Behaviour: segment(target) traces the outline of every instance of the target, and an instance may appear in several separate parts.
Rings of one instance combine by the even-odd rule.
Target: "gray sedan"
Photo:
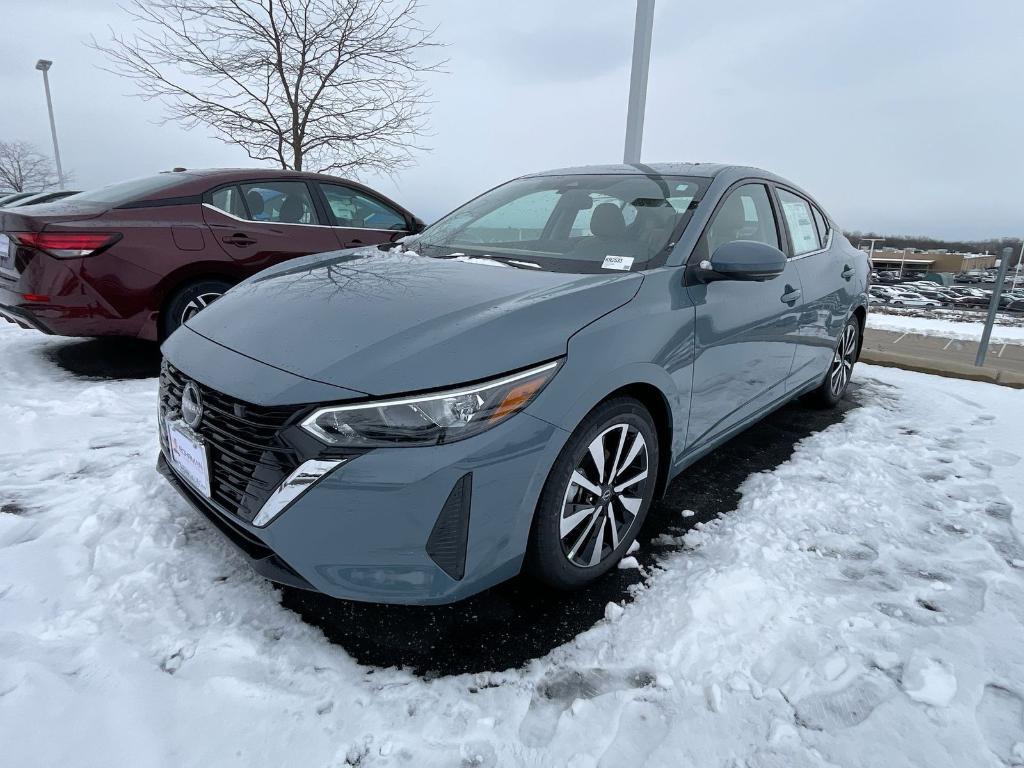
[[[830,407],[842,399],[859,353],[866,313],[869,265],[812,197],[776,175],[753,168],[700,164],[568,168],[519,178],[486,192],[419,234],[395,244],[346,250],[293,260],[248,278],[166,340],[160,392],[161,470],[169,480],[247,556],[257,571],[275,581],[347,599],[400,603],[442,603],[462,599],[524,571],[554,588],[578,589],[615,567],[633,542],[653,500],[693,462],[787,401],[805,394]]]

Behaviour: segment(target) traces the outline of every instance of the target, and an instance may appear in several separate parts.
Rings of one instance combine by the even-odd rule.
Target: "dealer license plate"
[[[166,425],[170,460],[173,466],[188,483],[207,497],[211,495],[207,450],[205,443],[180,422],[167,420]]]

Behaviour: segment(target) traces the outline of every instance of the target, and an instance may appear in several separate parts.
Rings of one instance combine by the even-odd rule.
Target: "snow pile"
[[[1024,766],[1024,578],[1021,533],[1024,488],[1018,454],[1024,419],[1017,390],[885,369],[858,367],[862,405],[833,427],[800,443],[790,462],[747,479],[737,511],[685,534],[683,550],[666,555],[631,602],[608,604],[606,620],[524,669],[428,680],[401,671],[363,668],[278,604],[277,596],[155,475],[154,382],[89,382],[61,373],[44,354],[56,341],[0,326],[3,494],[0,529],[0,732],[5,764],[24,766],[280,766],[713,766]]]
[[[923,317],[916,314],[897,314],[890,310],[884,313],[873,309],[868,312],[867,325],[869,329],[937,336],[950,339],[973,341],[980,341],[984,328],[984,315],[974,314],[962,320],[953,319],[947,316],[940,316],[941,310],[934,311],[935,317]],[[1024,325],[1014,323],[1020,319],[1016,317],[997,316],[997,322],[994,326],[991,337],[991,344],[1024,344]],[[1000,320],[1010,324],[1001,324]]]

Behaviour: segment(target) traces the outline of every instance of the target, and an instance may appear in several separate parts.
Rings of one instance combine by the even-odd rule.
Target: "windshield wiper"
[[[533,262],[526,261],[507,256],[487,253],[469,253],[461,251],[455,251],[444,255],[432,256],[432,258],[452,260],[460,260],[470,262],[476,261],[482,263],[490,261],[525,269],[544,269],[540,265]]]

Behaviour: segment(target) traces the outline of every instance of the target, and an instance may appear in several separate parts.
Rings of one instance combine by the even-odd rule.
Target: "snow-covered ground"
[[[861,408],[798,446],[790,462],[745,480],[738,509],[667,544],[656,570],[625,604],[609,606],[606,620],[522,669],[427,680],[401,670],[364,668],[281,605],[274,589],[251,574],[238,556],[155,475],[154,381],[87,381],[60,371],[44,352],[62,342],[0,326],[0,507],[0,765],[173,767],[514,766],[954,767],[1024,765],[1024,488],[1020,460],[1024,415],[1021,392],[991,385],[859,366]]]
[[[938,336],[959,340],[980,341],[984,327],[984,314],[945,310],[883,309],[873,307],[869,310],[867,325],[869,329]],[[991,337],[992,344],[1024,344],[1024,316],[998,315]]]

